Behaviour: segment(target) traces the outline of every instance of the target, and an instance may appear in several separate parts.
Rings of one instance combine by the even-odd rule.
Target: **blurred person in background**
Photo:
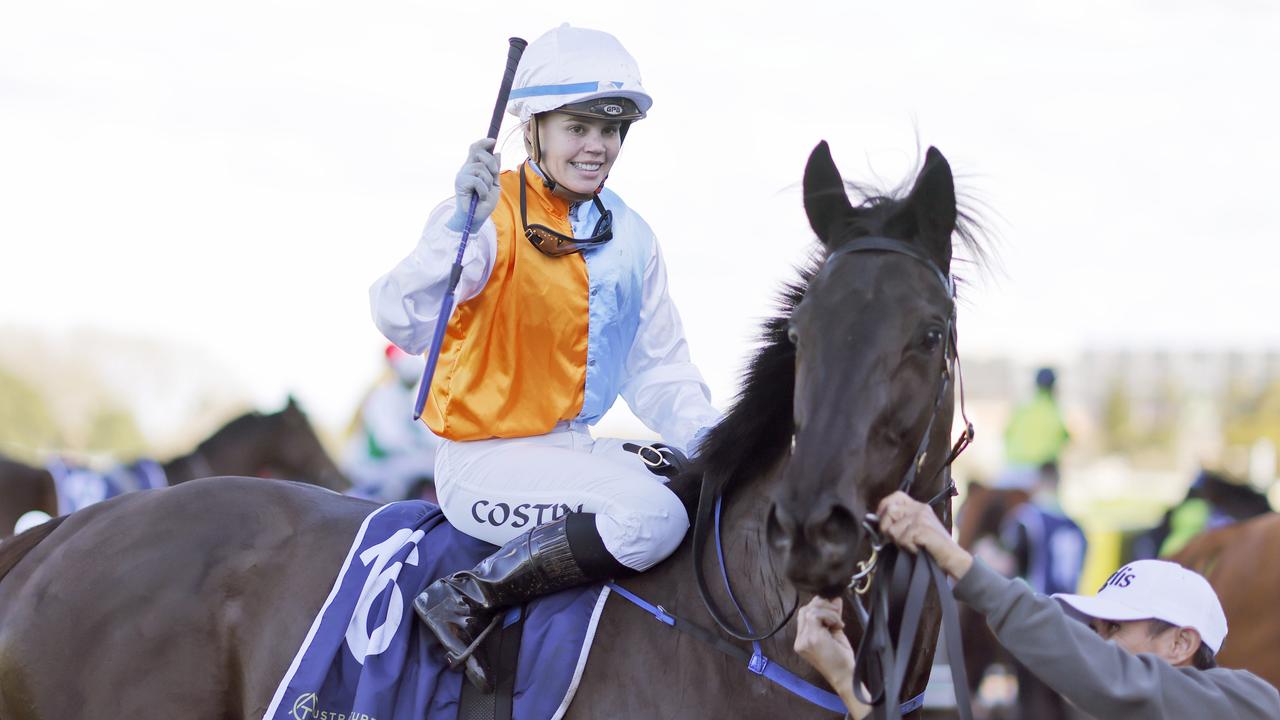
[[[1219,528],[1272,511],[1266,495],[1250,487],[1247,482],[1235,478],[1224,472],[1202,467],[1197,473],[1183,500],[1166,512],[1159,526],[1134,538],[1131,551],[1134,558],[1170,557],[1177,554],[1200,533]]]
[[[1087,547],[1086,536],[1078,524],[1068,517],[1062,508],[1059,496],[1060,477],[1056,463],[1046,463],[1040,469],[1032,486],[1030,499],[1011,514],[1000,531],[1001,543],[1011,556],[1012,575],[1022,578],[1037,593],[1044,595],[1075,592],[1079,585]],[[1018,682],[1018,703],[1022,718],[1050,720],[1070,718],[1068,707],[1061,696],[1039,680],[1027,667],[1015,661],[1015,669]]]
[[[1051,368],[1045,367],[1038,370],[1035,376],[1035,390],[1032,398],[1015,409],[1005,429],[1004,436],[1006,467],[997,480],[996,487],[1030,489],[1035,483],[1042,467],[1049,463],[1058,464],[1062,453],[1070,438],[1055,396],[1056,375]]]
[[[343,453],[342,468],[353,484],[351,494],[382,502],[421,498],[435,501],[433,482],[436,451],[441,441],[425,425],[412,419],[417,386],[426,363],[421,356],[409,355],[390,343],[385,349],[385,359],[392,374],[371,391],[360,408],[355,431]]]

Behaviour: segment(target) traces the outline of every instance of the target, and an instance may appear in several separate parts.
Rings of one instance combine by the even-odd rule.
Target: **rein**
[[[853,689],[860,702],[871,706],[884,704],[887,718],[898,719],[922,706],[924,693],[903,703],[899,702],[916,633],[930,583],[936,589],[941,603],[948,656],[952,671],[958,711],[962,720],[969,720],[972,714],[960,643],[958,611],[943,571],[924,553],[913,556],[887,546],[878,531],[879,517],[869,512],[861,522],[872,541],[872,553],[867,561],[859,561],[857,572],[849,579],[850,599],[863,630],[857,654]],[[693,560],[696,584],[705,608],[720,629],[734,638],[753,643],[752,665],[762,658],[758,643],[775,635],[790,621],[799,604],[799,592],[781,621],[764,633],[756,634],[736,598],[728,577],[721,545],[719,520],[725,496],[724,484],[703,482],[693,529]],[[950,304],[939,385],[929,420],[913,458],[898,487],[909,496],[927,456],[928,445],[954,375],[959,387],[961,414],[966,426],[943,462],[928,480],[934,482],[972,442],[975,428],[967,416],[957,348],[955,282],[921,251],[896,239],[872,236],[851,241],[827,255],[826,263],[855,252],[887,252],[907,256],[925,265],[942,286]],[[725,590],[746,629],[740,631],[720,610],[710,592],[702,562],[710,533],[715,530],[716,548]],[[903,574],[906,578],[905,607],[895,648],[889,627],[891,585],[900,586]],[[926,504],[938,509],[956,493],[955,483],[949,477],[945,487]],[[889,573],[889,583],[877,581],[878,565]],[[862,684],[879,687],[870,698],[863,696]],[[870,607],[864,607],[861,599],[869,593]]]

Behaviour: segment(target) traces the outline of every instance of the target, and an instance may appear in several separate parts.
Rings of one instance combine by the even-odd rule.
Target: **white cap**
[[[622,97],[634,101],[641,113],[647,113],[653,100],[642,87],[637,63],[614,36],[601,31],[572,27],[566,23],[547,32],[528,45],[519,62],[506,110],[524,122],[537,114],[554,110],[568,104],[604,97]]]
[[[1087,616],[1104,620],[1123,621],[1158,619],[1180,627],[1189,627],[1197,630],[1202,640],[1215,654],[1219,651],[1228,631],[1226,617],[1216,593],[1204,577],[1175,563],[1156,560],[1141,560],[1127,564],[1112,575],[1094,597],[1059,593],[1052,596]]]

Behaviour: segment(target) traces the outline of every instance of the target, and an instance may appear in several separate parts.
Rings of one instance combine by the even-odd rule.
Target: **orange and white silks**
[[[545,256],[523,237],[519,204],[519,172],[507,171],[500,175],[501,197],[491,219],[497,228],[496,254],[483,292],[459,304],[450,320],[423,418],[435,434],[453,440],[525,437],[545,434],[559,422],[575,419],[583,408],[588,342],[588,271],[581,254],[558,257]],[[539,175],[527,172],[527,220],[572,236],[567,201],[547,191]]]
[[[696,436],[718,418],[705,383],[691,360],[677,309],[668,292],[666,271],[658,241],[644,219],[606,186],[599,198],[613,215],[613,240],[581,254],[553,258],[542,255],[523,235],[519,220],[518,172],[500,175],[501,193],[495,212],[474,230],[464,253],[454,315],[448,319],[445,342],[424,415],[433,431],[452,441],[529,438],[549,432],[561,421],[593,425],[621,398],[641,421],[673,446],[687,449],[695,445]],[[409,354],[420,354],[430,346],[462,234],[448,225],[456,213],[456,201],[450,198],[433,209],[415,249],[370,286],[370,308],[374,322],[385,337]],[[577,236],[592,232],[601,214],[590,202],[570,206],[544,189],[536,164],[527,164],[528,220]]]

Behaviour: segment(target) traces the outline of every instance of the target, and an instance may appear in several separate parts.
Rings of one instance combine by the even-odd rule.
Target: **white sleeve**
[[[430,346],[462,234],[448,229],[445,224],[454,213],[455,201],[451,198],[432,211],[415,250],[370,286],[369,295],[373,321],[386,338],[407,353],[420,354]],[[490,218],[477,231],[472,233],[463,257],[463,270],[455,293],[454,306],[474,297],[486,285],[496,254],[496,227]]]
[[[713,425],[719,419],[719,413],[710,403],[710,391],[696,366],[692,363],[678,312],[668,293],[666,269],[655,238],[643,281],[643,295],[639,327],[625,363],[626,379],[621,388],[622,396],[637,417],[662,437],[663,441],[693,454],[701,431]]]

